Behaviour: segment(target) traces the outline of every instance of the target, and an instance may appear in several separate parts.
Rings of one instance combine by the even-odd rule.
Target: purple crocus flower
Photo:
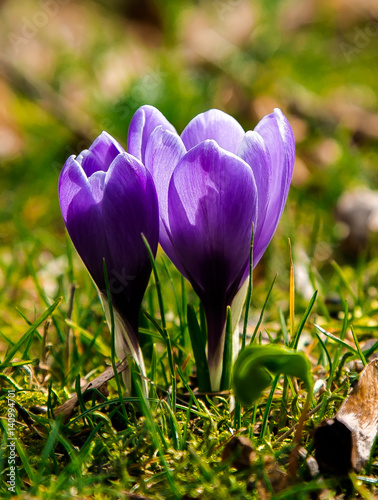
[[[139,144],[133,154],[144,163],[153,176],[158,196],[160,216],[160,243],[166,253],[178,269],[190,282],[204,305],[207,320],[208,338],[208,359],[213,391],[219,388],[222,364],[226,310],[227,306],[232,304],[239,310],[232,316],[238,321],[244,300],[249,264],[249,249],[253,223],[254,227],[253,263],[254,267],[261,258],[275,231],[285,205],[292,175],[295,155],[295,144],[292,129],[282,112],[278,109],[263,118],[253,131],[245,132],[237,121],[220,110],[212,109],[195,117],[179,136],[174,129],[156,109],[150,106],[142,106],[135,114],[130,125],[129,138],[139,137]]]
[[[105,311],[109,323],[109,306],[106,299],[106,288],[103,267],[103,259],[105,259],[113,309],[115,313],[117,356],[122,360],[128,353],[132,355],[143,372],[144,366],[138,340],[138,315],[142,299],[150,277],[151,265],[141,234],[145,234],[154,255],[157,249],[159,233],[159,221],[157,195],[151,175],[140,161],[132,155],[125,152],[118,142],[104,131],[93,143],[88,150],[82,151],[78,157],[71,156],[66,162],[61,173],[59,183],[59,197],[62,214],[69,234],[75,247],[97,286],[104,304]]]

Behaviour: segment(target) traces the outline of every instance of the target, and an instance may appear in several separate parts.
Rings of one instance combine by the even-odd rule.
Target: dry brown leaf
[[[358,382],[347,399],[343,403],[334,418],[323,421],[315,431],[314,442],[316,450],[315,457],[318,462],[320,471],[338,475],[345,475],[352,469],[357,472],[361,470],[368,461],[372,447],[378,431],[378,360],[376,359],[367,365],[360,375]]]
[[[231,466],[236,468],[238,470],[242,470],[250,467],[255,459],[256,455],[253,449],[253,446],[249,438],[242,436],[234,436],[225,444],[222,454],[222,462],[231,461]]]

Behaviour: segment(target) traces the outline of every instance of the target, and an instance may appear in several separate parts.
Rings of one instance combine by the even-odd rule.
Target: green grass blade
[[[341,359],[341,355],[343,347],[340,343],[337,347],[335,357],[335,362],[330,365],[330,372],[327,383],[327,389],[330,390],[337,369]],[[345,299],[344,304],[344,315],[342,328],[340,336],[340,340],[344,341],[346,334],[348,326],[348,303]],[[318,336],[318,337],[320,341],[320,336]]]
[[[249,277],[247,293],[245,304],[245,310],[243,326],[242,339],[242,344],[241,349],[244,349],[246,342],[249,313],[252,295],[253,289],[253,254],[254,232],[254,224],[252,224],[252,230],[250,247],[249,262]]]
[[[234,425],[235,429],[239,429],[241,426],[241,405],[239,401],[236,401],[235,405],[234,420]]]
[[[341,282],[343,283],[346,289],[351,295],[357,303],[357,296],[356,294],[351,287],[350,283],[341,267],[338,265],[336,261],[332,260],[331,264],[334,269],[339,277]]]
[[[290,334],[292,338],[294,337],[295,325],[295,283],[294,268],[292,256],[292,250],[290,238],[288,240],[289,249],[290,265],[290,273],[289,296],[289,307],[290,329]]]
[[[157,397],[157,392],[155,384],[157,383],[157,362],[158,356],[156,343],[153,343],[152,350],[151,363],[149,377],[152,382],[150,386],[150,389],[149,396],[153,399]]]
[[[313,307],[317,297],[318,291],[315,291],[310,301],[302,318],[295,334],[295,336],[290,347],[294,348],[292,349],[297,349],[300,337],[301,334],[304,327]]]
[[[285,345],[289,347],[290,343],[290,339],[286,324],[286,323],[283,312],[281,308],[278,308],[279,319],[281,327],[284,343]]]
[[[227,308],[225,335],[222,373],[220,387],[220,391],[229,390],[231,386],[232,366],[232,355],[233,357],[232,349],[233,339],[231,311],[230,305]]]
[[[185,284],[185,279],[181,274],[180,278],[181,288],[181,303],[182,319],[183,323],[180,323],[181,334],[186,348],[188,351],[189,343],[190,339],[188,333],[187,316],[186,318],[187,306],[187,292]]]
[[[7,367],[14,356],[25,342],[28,342],[31,336],[33,336],[36,330],[54,311],[57,307],[61,301],[61,298],[59,298],[30,326],[30,327],[17,343],[16,343],[8,353],[3,361],[0,365],[0,369]]]
[[[189,304],[187,306],[187,318],[188,328],[190,336],[192,348],[196,364],[198,385],[200,392],[210,392],[211,388],[210,377],[206,352],[206,339],[199,325],[193,306]]]
[[[185,388],[188,392],[190,395],[192,400],[196,406],[199,413],[201,412],[201,407],[194,393],[190,387],[187,383],[185,379],[184,375],[180,367],[178,365],[177,370],[178,374]]]
[[[199,307],[199,316],[200,322],[199,320],[200,327],[205,339],[205,344],[207,341],[207,324],[205,311],[203,306],[202,302],[200,302]]]
[[[166,400],[162,400],[161,403],[164,408],[168,414],[168,420],[172,436],[173,446],[175,450],[180,450],[184,449],[182,441],[181,430],[179,424],[175,415]]]
[[[272,385],[267,401],[262,421],[260,434],[259,436],[259,440],[260,444],[263,441],[266,431],[268,425],[268,421],[270,410],[272,403],[274,394],[277,384],[279,380],[280,374],[277,374],[274,379],[272,383]]]
[[[186,322],[185,324],[186,301],[185,294],[182,294],[181,299],[178,291],[166,261],[164,258],[162,260],[165,271],[167,275],[173,291],[176,305],[177,314],[179,319],[180,327],[180,338],[184,341],[185,336]],[[181,286],[181,291],[183,291],[183,286]],[[181,276],[182,280],[184,278]]]
[[[28,456],[24,448],[19,440],[17,441],[16,442],[16,447],[17,453],[19,457],[27,475],[28,476],[31,483],[31,484],[35,484],[35,472],[30,463],[29,460]]]
[[[253,334],[251,338],[250,345],[254,343],[257,334],[260,326],[262,322],[263,316],[267,305],[274,285],[277,278],[277,273],[274,277],[267,294],[262,308],[260,314],[259,318],[254,330]]]
[[[315,323],[314,324],[315,328],[322,333],[337,343],[341,345],[358,357],[359,356],[358,351],[344,341],[340,338],[328,332],[320,326]]]
[[[326,355],[329,365],[329,371],[332,372],[333,366],[333,364],[329,353],[326,347],[325,343],[321,338],[319,334],[315,331],[315,335],[316,335],[319,342],[325,355]],[[320,356],[321,359],[324,356]]]
[[[361,350],[358,339],[354,330],[352,326],[351,327],[351,332],[357,349],[358,355],[362,362],[365,367],[367,365],[367,361],[364,355]]]
[[[365,359],[369,359],[369,358],[373,353],[377,351],[378,347],[378,341],[377,341],[368,349],[364,351],[363,350],[363,354],[365,358]]]

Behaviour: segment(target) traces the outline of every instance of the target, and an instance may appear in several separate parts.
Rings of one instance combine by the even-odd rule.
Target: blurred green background
[[[276,0],[170,0],[88,1],[66,0],[2,0],[0,4],[0,279],[1,301],[0,330],[7,336],[16,336],[25,330],[24,314],[31,321],[46,308],[40,297],[54,297],[65,291],[59,285],[67,273],[66,238],[58,204],[57,185],[60,169],[69,155],[80,153],[104,128],[126,147],[128,125],[133,114],[140,105],[148,103],[158,107],[180,132],[196,114],[214,107],[230,113],[248,130],[275,107],[282,108],[293,128],[297,145],[297,156],[291,192],[280,226],[263,262],[256,270],[255,306],[261,307],[258,284],[270,280],[279,271],[278,287],[288,288],[288,258],[287,237],[291,238],[297,270],[297,295],[308,300],[312,293],[310,269],[316,270],[324,302],[333,289],[332,258],[352,271],[362,259],[372,263],[377,255],[374,234],[370,235],[368,246],[343,240],[350,228],[336,221],[334,214],[339,197],[359,185],[376,189],[378,181],[378,109],[377,92],[378,4],[371,0]],[[374,283],[378,273],[376,264],[372,269],[367,291],[373,299],[377,293]],[[89,314],[96,298],[94,288],[90,299],[80,295]]]

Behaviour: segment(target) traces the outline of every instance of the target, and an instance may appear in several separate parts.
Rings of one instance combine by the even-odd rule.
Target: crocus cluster
[[[264,117],[253,131],[245,132],[237,121],[220,110],[212,109],[195,117],[180,135],[159,111],[151,106],[141,106],[131,120],[128,138],[128,153],[105,132],[85,151],[76,158],[71,157],[64,166],[60,181],[60,199],[63,216],[72,241],[100,290],[104,289],[102,261],[106,262],[108,273],[120,287],[120,292],[112,291],[112,303],[126,327],[125,345],[141,365],[137,336],[137,317],[151,268],[140,234],[144,233],[154,253],[159,242],[172,262],[190,283],[203,304],[207,321],[207,350],[212,389],[217,391],[220,382],[227,306],[236,302],[248,277],[250,240],[254,226],[253,265],[260,260],[274,233],[285,205],[293,170],[295,151],[294,137],[288,121],[279,109]]]

